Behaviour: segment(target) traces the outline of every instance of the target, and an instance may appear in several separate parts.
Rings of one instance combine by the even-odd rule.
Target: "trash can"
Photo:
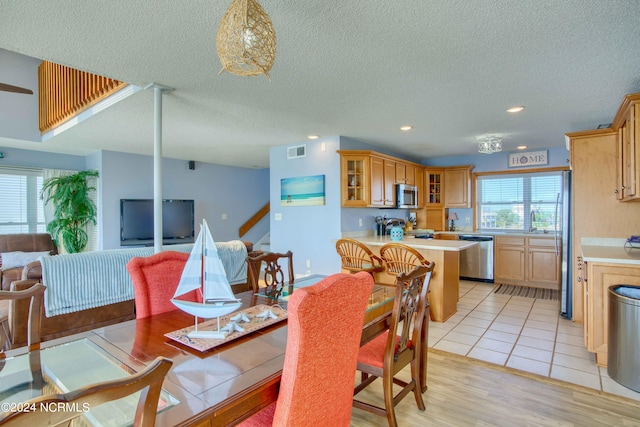
[[[635,391],[640,393],[640,286],[635,286],[623,284],[608,287],[609,301],[608,358],[608,373],[611,378],[620,384]]]

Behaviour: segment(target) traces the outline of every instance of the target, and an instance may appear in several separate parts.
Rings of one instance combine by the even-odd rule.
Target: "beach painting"
[[[325,205],[325,175],[310,176],[289,178],[281,178],[281,206],[300,206]]]

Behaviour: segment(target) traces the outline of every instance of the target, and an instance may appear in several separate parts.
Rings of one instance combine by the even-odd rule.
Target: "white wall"
[[[33,90],[33,95],[4,92],[0,92],[0,137],[41,142],[41,137],[38,127],[38,87],[37,68],[41,60],[24,56],[0,48],[0,82]]]

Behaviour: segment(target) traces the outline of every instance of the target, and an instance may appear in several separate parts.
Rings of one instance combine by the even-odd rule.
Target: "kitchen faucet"
[[[531,210],[530,213],[530,221],[529,232],[533,232],[534,231],[538,229],[532,225],[536,219],[534,210]]]

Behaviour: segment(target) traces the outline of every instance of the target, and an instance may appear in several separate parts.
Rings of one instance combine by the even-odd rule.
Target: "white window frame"
[[[0,234],[31,233],[42,233],[46,232],[46,227],[43,208],[43,203],[40,197],[40,191],[43,179],[43,169],[33,168],[5,166],[0,166],[0,186],[4,187],[8,185],[2,182],[2,175],[12,175],[26,177],[26,194],[20,196],[26,204],[26,217],[21,221],[0,222]],[[21,203],[20,199],[3,203],[0,209],[10,209],[16,205],[11,203]]]
[[[559,231],[563,220],[555,217],[556,207],[556,196],[550,197],[546,200],[531,200],[531,190],[530,185],[532,177],[551,176],[556,176],[560,178],[559,187],[553,188],[554,192],[562,192],[562,172],[566,168],[541,168],[525,170],[475,173],[475,213],[476,229],[480,231],[506,231],[519,232],[534,229],[552,231]],[[510,179],[522,178],[522,182],[520,198],[516,200],[506,200],[502,203],[494,202],[494,206],[519,205],[511,208],[514,216],[519,218],[521,222],[505,227],[495,222],[489,222],[487,209],[483,209],[483,206],[491,206],[493,203],[483,203],[483,182],[494,179]],[[535,221],[531,223],[531,211],[537,213]]]

